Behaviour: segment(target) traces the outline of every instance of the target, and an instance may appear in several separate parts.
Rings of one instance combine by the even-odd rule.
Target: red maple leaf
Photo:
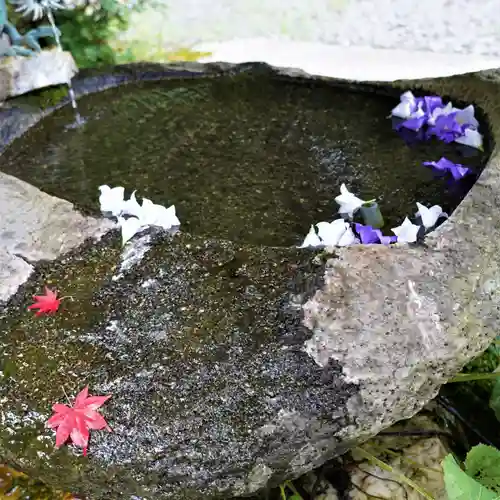
[[[45,287],[45,295],[33,296],[35,303],[29,306],[28,310],[34,309],[38,309],[35,316],[39,316],[43,314],[48,314],[55,313],[58,309],[62,298],[60,299],[57,298],[57,292],[52,291],[47,287]]]
[[[52,408],[55,414],[47,421],[46,426],[53,429],[57,429],[56,434],[56,448],[59,448],[70,438],[74,445],[83,448],[83,455],[86,456],[89,438],[90,434],[89,430],[100,430],[105,429],[111,432],[111,429],[102,415],[97,410],[112,396],[88,396],[88,385],[76,396],[74,406],[69,406],[58,403],[54,404]]]

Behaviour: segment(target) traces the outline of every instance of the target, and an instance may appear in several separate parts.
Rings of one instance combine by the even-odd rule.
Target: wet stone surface
[[[406,215],[414,216],[417,200],[427,205],[439,204],[450,214],[473,184],[475,177],[451,185],[436,179],[431,170],[422,166],[423,161],[436,161],[443,156],[470,166],[478,175],[490,152],[464,158],[459,145],[428,141],[408,146],[394,130],[387,116],[399,99],[398,91],[389,96],[360,87],[355,91],[323,82],[294,81],[261,70],[219,77],[135,83],[81,98],[78,103],[87,123],[82,129],[67,129],[74,118],[68,105],[50,115],[12,144],[3,154],[2,170],[29,182],[50,194],[70,200],[86,213],[98,215],[98,185],[119,185],[164,205],[175,204],[184,230],[191,233],[262,245],[299,245],[312,223],[332,219],[338,208],[334,200],[342,182],[363,199],[377,198],[386,222],[385,232],[391,235],[390,228],[398,226]]]
[[[151,237],[150,249],[140,263],[127,272],[116,269],[120,259],[119,239],[113,234],[98,245],[37,269],[35,277],[2,312],[0,327],[3,345],[0,394],[8,415],[0,434],[2,454],[22,466],[16,459],[39,462],[36,474],[70,489],[81,467],[96,475],[95,484],[82,486],[82,492],[97,498],[116,494],[117,483],[141,476],[133,491],[139,495],[167,494],[178,495],[191,487],[200,491],[217,479],[223,491],[225,476],[234,476],[234,468],[248,469],[257,455],[270,452],[265,428],[283,405],[322,420],[324,425],[336,429],[346,425],[345,402],[357,388],[333,376],[340,368],[333,365],[328,375],[299,347],[307,337],[307,330],[300,325],[300,308],[294,307],[292,298],[305,299],[321,281],[322,265],[312,265],[309,252],[245,248],[234,244],[208,241],[184,235]],[[89,384],[93,392],[114,395],[104,409],[114,433],[92,433],[91,460],[80,460],[66,449],[54,453],[51,433],[42,429],[52,403],[65,400],[64,391],[73,394],[84,384]],[[76,298],[64,300],[62,309],[55,317],[39,318],[25,313],[30,297],[46,284],[56,286],[62,293]],[[289,451],[277,449],[273,461],[277,467],[293,458]],[[44,460],[35,460],[36,455],[58,462],[65,472],[44,470]],[[117,466],[115,483],[106,490],[105,471]],[[169,476],[156,484],[155,475],[167,472]],[[306,433],[295,438],[307,445]]]

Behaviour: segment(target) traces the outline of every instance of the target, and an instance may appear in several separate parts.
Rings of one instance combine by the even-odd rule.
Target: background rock
[[[449,452],[442,440],[438,436],[422,439],[408,447],[398,451],[392,459],[386,462],[394,469],[402,473],[408,478],[413,480],[426,491],[432,494],[433,498],[445,500],[447,498],[445,489],[443,473],[441,469],[441,462]],[[357,486],[349,492],[350,500],[368,500],[374,496],[388,499],[405,498],[409,500],[418,500],[422,498],[421,494],[409,486],[394,479],[394,475],[375,466],[366,461],[358,464],[358,468],[351,474],[351,481]]]
[[[413,418],[395,425],[385,432],[364,444],[363,449],[388,464],[396,471],[403,474],[429,493],[437,500],[443,500],[447,498],[445,488],[443,471],[441,465],[442,461],[449,452],[450,435],[441,429],[434,419],[424,410]],[[401,481],[393,474],[381,469],[367,460],[354,450],[351,455],[352,462],[346,467],[350,472],[350,480],[352,484],[349,493],[349,498],[353,500],[368,500],[371,495],[389,499],[404,498],[411,500],[418,500],[423,497],[417,491]]]
[[[55,49],[53,50],[46,50],[31,57],[0,57],[0,102],[10,97],[20,95],[38,89],[54,85],[66,83],[77,73],[77,67],[72,57],[69,52],[61,52]]]
[[[53,259],[79,245],[86,239],[91,237],[97,239],[113,225],[108,221],[85,217],[75,211],[71,203],[51,196],[14,177],[0,173],[0,221],[0,260],[1,264],[0,301],[7,300],[27,278],[31,269],[30,262],[48,259]]]
[[[0,252],[0,301],[4,301],[16,293],[20,284],[24,283],[29,277],[34,268],[30,264],[20,257],[12,254],[2,249]]]

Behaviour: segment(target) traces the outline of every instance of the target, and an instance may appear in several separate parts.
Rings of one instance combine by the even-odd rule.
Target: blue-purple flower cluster
[[[424,131],[423,138],[435,137],[447,143],[455,142],[479,149],[482,149],[483,138],[479,131],[479,124],[474,115],[474,106],[470,105],[463,109],[457,108],[450,102],[444,104],[442,98],[438,96],[415,97],[410,90],[401,95],[400,102],[392,111],[391,116],[402,119],[395,128],[405,128],[417,132]]]

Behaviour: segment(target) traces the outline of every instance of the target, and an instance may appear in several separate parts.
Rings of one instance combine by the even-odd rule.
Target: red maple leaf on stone
[[[69,406],[59,403],[54,404],[52,408],[55,414],[47,421],[46,426],[56,430],[56,448],[60,448],[69,438],[77,446],[83,448],[83,455],[86,456],[89,438],[90,434],[90,430],[100,430],[105,429],[111,433],[111,429],[102,415],[97,410],[112,396],[88,396],[88,385],[76,396],[75,402],[73,406]]]
[[[52,291],[47,287],[45,287],[45,295],[34,295],[33,298],[35,301],[35,303],[29,306],[27,310],[38,309],[36,316],[55,313],[58,309],[62,298],[58,299],[57,296],[57,292]]]

